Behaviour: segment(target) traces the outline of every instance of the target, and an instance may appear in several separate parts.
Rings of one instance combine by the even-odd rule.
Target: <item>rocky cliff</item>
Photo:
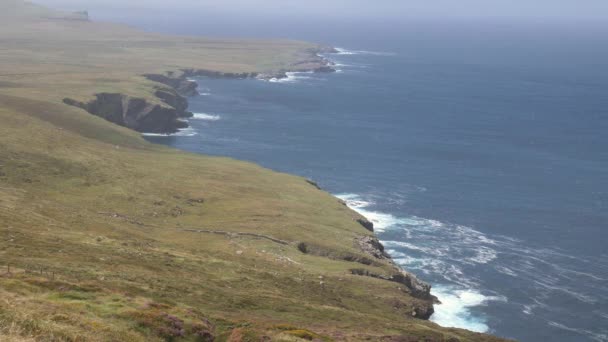
[[[179,119],[192,117],[192,113],[188,111],[188,103],[187,98],[198,94],[197,83],[188,78],[193,77],[202,77],[240,79],[255,78],[264,80],[286,78],[288,72],[302,72],[306,71],[321,72],[334,72],[333,63],[320,54],[325,53],[334,53],[335,49],[328,47],[320,47],[308,50],[308,57],[296,62],[287,70],[281,70],[269,73],[245,72],[241,73],[223,72],[201,69],[183,69],[177,72],[171,71],[164,74],[148,74],[142,75],[147,79],[162,85],[157,86],[154,95],[166,105],[153,104],[144,99],[116,93],[101,93],[95,95],[96,99],[86,103],[68,98],[64,99],[64,103],[82,108],[90,113],[122,126],[130,128],[139,132],[168,134],[177,132],[181,128],[188,128],[188,122]]]
[[[393,273],[389,275],[375,273],[363,268],[359,268],[351,269],[351,273],[357,275],[366,276],[393,282],[400,284],[404,286],[403,291],[407,292],[413,297],[419,299],[412,314],[414,317],[422,319],[429,319],[434,312],[433,303],[439,303],[437,298],[431,294],[431,285],[419,279],[413,274],[405,271],[395,264],[391,257],[385,251],[384,247],[375,236],[365,236],[356,240],[356,245],[364,252],[377,260],[390,262],[393,266]]]
[[[153,104],[142,98],[136,98],[122,94],[116,93],[101,93],[95,95],[95,99],[86,103],[67,98],[63,100],[64,103],[82,108],[90,113],[103,118],[114,123],[140,132],[157,133],[173,133],[178,131],[178,129],[188,127],[188,123],[179,119],[188,115],[186,111],[182,111],[170,106],[164,106],[157,104]],[[166,102],[174,102],[178,107],[183,109],[183,105],[179,106],[180,102],[179,98],[172,96],[170,92],[162,91],[157,91],[157,95],[165,96]]]

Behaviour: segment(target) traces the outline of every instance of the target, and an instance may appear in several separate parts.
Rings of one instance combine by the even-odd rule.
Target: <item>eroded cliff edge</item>
[[[195,77],[241,79],[254,78],[265,80],[286,78],[288,72],[315,72],[322,73],[335,72],[332,62],[320,54],[337,52],[334,48],[326,47],[319,47],[307,51],[307,57],[295,63],[288,69],[265,73],[251,72],[236,73],[199,69],[183,69],[176,72],[170,71],[163,74],[144,74],[143,77],[160,85],[155,86],[154,95],[162,103],[154,103],[146,99],[118,93],[101,93],[95,94],[95,99],[85,102],[67,98],[63,99],[63,103],[81,108],[92,114],[103,118],[116,124],[144,133],[171,134],[188,127],[188,123],[183,119],[192,117],[192,113],[188,111],[188,103],[187,98],[198,94],[197,83],[188,78]]]

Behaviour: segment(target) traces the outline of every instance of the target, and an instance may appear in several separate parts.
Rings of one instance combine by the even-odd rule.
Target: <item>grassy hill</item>
[[[160,102],[153,94],[160,85],[140,76],[147,73],[163,73],[191,68],[229,72],[269,72],[289,68],[307,58],[311,44],[289,41],[222,40],[149,34],[121,25],[89,22],[20,1],[0,0],[0,173],[0,341],[266,341],[498,341],[493,337],[457,329],[446,329],[412,316],[418,309],[429,305],[429,299],[414,298],[405,285],[384,279],[396,273],[391,261],[368,255],[356,241],[372,234],[355,221],[361,218],[336,199],[298,177],[274,172],[246,162],[190,154],[147,143],[139,134],[62,103],[65,97],[86,100],[101,92],[116,92]],[[352,274],[354,269],[375,277]]]

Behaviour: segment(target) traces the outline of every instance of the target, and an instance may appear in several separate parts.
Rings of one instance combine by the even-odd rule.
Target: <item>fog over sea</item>
[[[118,19],[154,30],[192,35],[282,37],[310,40],[340,47],[340,53],[326,56],[335,62],[339,71],[333,74],[292,73],[287,79],[273,81],[198,79],[200,95],[190,99],[193,116],[190,128],[172,136],[148,136],[151,141],[194,152],[249,160],[270,168],[311,178],[373,221],[378,235],[397,263],[433,285],[433,292],[442,301],[432,319],[437,323],[529,341],[608,341],[608,30],[595,26],[546,25],[539,23],[409,21],[403,24],[361,26],[359,22],[309,23],[280,21],[253,25],[245,19],[229,22],[196,19],[192,14],[160,20],[148,17],[139,21],[106,13],[103,18]]]

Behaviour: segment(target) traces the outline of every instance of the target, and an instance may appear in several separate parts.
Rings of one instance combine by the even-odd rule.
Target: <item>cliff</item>
[[[96,94],[94,100],[86,103],[67,98],[63,100],[64,103],[84,109],[90,113],[103,118],[111,122],[134,130],[139,132],[158,133],[173,133],[178,131],[178,129],[188,127],[188,123],[179,119],[192,114],[185,111],[187,105],[181,96],[171,92],[158,90],[155,94],[171,107],[150,103],[146,100],[141,98],[134,98],[126,95],[115,93],[106,93]]]
[[[189,80],[190,77],[201,77],[239,79],[256,78],[264,80],[276,78],[287,78],[287,72],[294,71],[335,72],[330,61],[317,55],[322,49],[309,49],[310,58],[294,63],[293,68],[287,71],[282,70],[270,73],[245,72],[241,73],[224,72],[201,69],[183,69],[177,72],[171,71],[161,74],[143,74],[146,79],[164,85],[155,87],[154,95],[167,106],[151,103],[143,98],[135,98],[124,94],[114,93],[103,93],[95,94],[95,99],[88,102],[79,101],[69,98],[64,98],[63,103],[81,108],[92,114],[103,118],[111,122],[134,130],[138,132],[168,134],[176,132],[180,129],[188,127],[188,122],[179,119],[192,117],[192,113],[188,111],[188,104],[187,97],[198,95],[196,82]]]

